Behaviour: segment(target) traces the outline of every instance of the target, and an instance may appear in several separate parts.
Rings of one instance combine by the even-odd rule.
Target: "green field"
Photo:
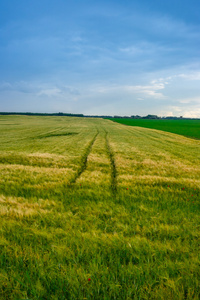
[[[189,137],[200,139],[200,120],[188,120],[182,119],[172,120],[156,119],[158,120],[148,119],[138,119],[118,118],[114,118],[110,120],[112,120],[119,123],[131,126],[137,126],[147,128],[160,130],[178,134],[183,135]]]
[[[200,141],[171,133],[144,128],[127,126],[103,119],[64,117],[8,116],[0,116],[0,299],[43,299],[53,300],[70,299],[191,299],[200,300],[200,259],[199,255],[200,227],[199,209],[200,205]]]

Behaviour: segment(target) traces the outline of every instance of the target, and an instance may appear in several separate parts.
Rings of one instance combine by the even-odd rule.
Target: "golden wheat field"
[[[22,116],[0,116],[0,299],[153,299],[200,299],[200,260],[199,256],[200,236],[199,232],[200,226],[199,210],[200,206],[200,141],[167,132],[138,127],[130,127],[115,123],[109,120],[93,118]]]

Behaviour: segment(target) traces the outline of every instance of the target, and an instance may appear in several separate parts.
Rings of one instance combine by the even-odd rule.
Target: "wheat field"
[[[200,204],[200,141],[167,132],[138,127],[128,127],[108,120],[92,118],[21,116],[0,116],[0,299],[49,299],[53,300],[64,299],[200,299],[200,260],[199,256],[200,236],[199,232],[200,224],[199,212]]]

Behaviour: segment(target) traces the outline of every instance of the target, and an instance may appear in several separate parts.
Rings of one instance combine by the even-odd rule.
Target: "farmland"
[[[200,295],[199,269],[200,187],[200,141],[172,133],[139,127],[126,126],[108,120],[84,118],[20,116],[0,116],[0,299],[173,299],[199,299]]]
[[[136,126],[153,129],[156,129],[182,135],[189,137],[200,139],[200,120],[196,120],[188,119],[189,120],[181,119],[176,119],[172,120],[160,119],[152,120],[154,119],[138,119],[118,118],[113,118],[112,120],[119,123],[131,126]]]

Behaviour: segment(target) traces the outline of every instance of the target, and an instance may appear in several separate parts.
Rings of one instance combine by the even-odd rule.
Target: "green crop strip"
[[[122,118],[118,119],[119,118],[114,118],[110,120],[112,120],[121,124],[132,126],[137,126],[147,128],[160,130],[169,132],[182,135],[193,138],[200,139],[200,120],[159,120],[131,119]]]

